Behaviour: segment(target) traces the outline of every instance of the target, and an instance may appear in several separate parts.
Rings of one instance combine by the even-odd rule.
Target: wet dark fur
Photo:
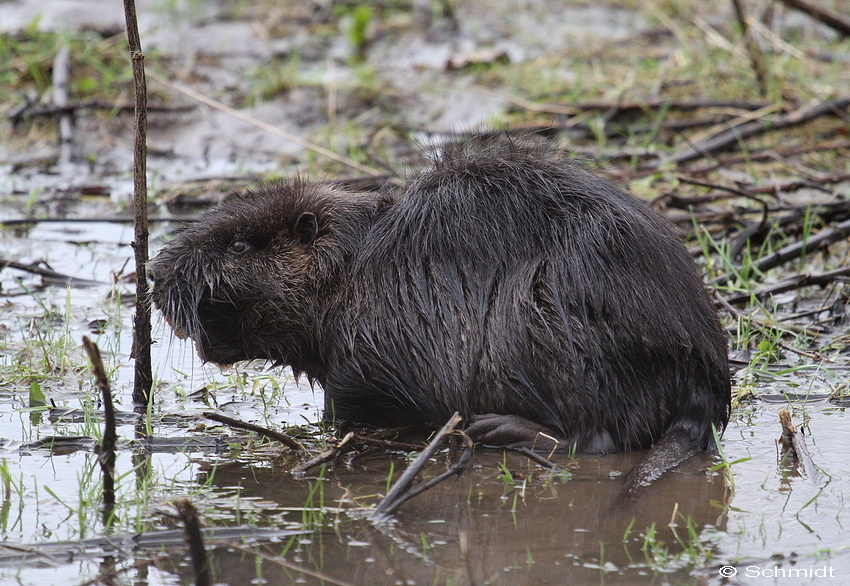
[[[580,451],[597,452],[647,448],[665,437],[675,437],[680,460],[713,444],[712,424],[721,432],[728,420],[730,395],[725,337],[703,285],[677,236],[657,214],[610,183],[544,148],[486,136],[448,148],[434,164],[396,192],[360,195],[296,180],[231,197],[179,235],[151,262],[155,302],[176,329],[194,338],[202,358],[221,364],[260,357],[291,366],[321,383],[326,393],[326,410],[337,419],[384,426],[416,422],[443,423],[455,410],[474,422],[471,428],[484,443],[536,445],[541,431]]]

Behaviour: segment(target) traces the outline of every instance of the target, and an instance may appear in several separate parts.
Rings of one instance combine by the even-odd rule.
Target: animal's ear
[[[311,212],[305,212],[300,215],[296,221],[293,229],[294,233],[302,246],[308,246],[312,244],[318,233],[318,224],[316,216]]]

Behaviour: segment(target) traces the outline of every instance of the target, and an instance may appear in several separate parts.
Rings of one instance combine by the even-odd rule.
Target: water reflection
[[[606,583],[630,583],[664,564],[667,574],[671,557],[683,557],[683,577],[688,569],[686,549],[690,549],[697,566],[709,555],[710,544],[688,542],[706,528],[723,530],[731,492],[724,475],[703,472],[709,459],[695,460],[662,480],[625,511],[612,508],[623,479],[618,475],[638,461],[635,454],[580,458],[570,477],[553,477],[521,456],[494,450],[477,450],[475,466],[458,478],[449,480],[404,505],[393,522],[375,527],[356,511],[377,502],[386,489],[389,460],[384,456],[338,464],[320,475],[305,479],[293,478],[283,463],[265,465],[235,464],[218,468],[211,483],[223,490],[240,486],[240,499],[262,502],[269,509],[300,520],[305,514],[305,503],[319,506],[318,493],[327,508],[313,537],[265,549],[291,563],[354,584],[413,583],[493,584],[586,583],[598,581],[603,573]],[[255,577],[254,558],[244,559],[244,552],[215,551],[218,580],[235,584],[249,575]],[[262,575],[272,583],[291,580],[293,569],[265,562]],[[436,462],[425,473],[429,478],[445,470],[446,462]],[[395,470],[404,467],[403,458],[396,456]],[[505,470],[509,470],[513,481],[507,481]],[[199,484],[209,479],[202,473]]]

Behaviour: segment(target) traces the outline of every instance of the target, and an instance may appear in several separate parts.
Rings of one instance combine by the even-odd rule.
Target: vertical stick
[[[741,27],[742,34],[751,62],[759,89],[760,95],[765,96],[767,93],[768,73],[763,54],[751,32],[747,21],[746,12],[743,4],[743,0],[732,0],[732,2],[736,15]]]
[[[135,358],[135,376],[133,399],[137,404],[148,405],[152,381],[151,352],[151,304],[146,272],[146,264],[148,260],[148,229],[147,206],[146,165],[146,81],[144,69],[144,54],[142,53],[134,0],[124,0],[124,5],[128,39],[135,88],[134,147],[134,206],[135,228],[133,247],[135,255],[136,275],[136,310],[134,319],[133,357]]]
[[[110,387],[98,346],[87,337],[83,335],[83,345],[89,357],[97,388],[101,391],[104,415],[104,428],[101,442],[98,448],[98,458],[103,475],[104,522],[108,524],[115,501],[114,485],[116,456],[115,451],[117,440],[116,422]]]
[[[68,85],[70,62],[68,46],[61,46],[54,57],[52,74],[53,92],[53,102],[56,107],[62,107],[68,104]],[[71,113],[59,114],[59,153],[58,162],[60,170],[64,171],[70,163],[72,158],[73,136],[73,118]]]
[[[197,511],[188,499],[182,499],[174,502],[174,506],[183,522],[185,540],[189,548],[193,566],[196,586],[209,586],[212,582],[210,568]]]

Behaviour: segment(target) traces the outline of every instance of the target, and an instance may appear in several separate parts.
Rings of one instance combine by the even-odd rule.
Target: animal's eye
[[[237,239],[231,242],[228,247],[229,251],[237,254],[241,254],[246,252],[251,249],[251,245],[247,242],[243,240]]]

